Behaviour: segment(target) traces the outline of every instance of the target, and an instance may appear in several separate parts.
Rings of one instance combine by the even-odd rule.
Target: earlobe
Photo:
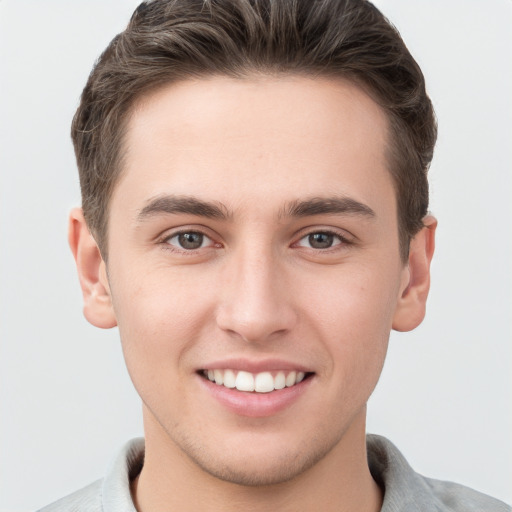
[[[424,320],[427,299],[430,286],[430,266],[434,252],[435,244],[435,232],[437,225],[437,221],[434,217],[429,215],[423,219],[424,226],[410,242],[408,265],[404,269],[404,281],[393,320],[392,328],[397,331],[410,331],[417,327]]]
[[[76,262],[84,303],[84,315],[91,324],[103,328],[110,328],[117,325],[116,319],[113,308],[106,270],[106,266],[94,237],[91,234],[86,224],[81,208],[76,208],[71,211],[69,218],[68,237],[69,244]]]

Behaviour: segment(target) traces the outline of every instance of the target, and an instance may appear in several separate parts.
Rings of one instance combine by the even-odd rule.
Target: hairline
[[[143,104],[160,91],[173,85],[196,81],[201,81],[218,78],[231,78],[237,80],[248,80],[256,78],[279,78],[283,77],[316,79],[323,78],[334,82],[338,81],[349,83],[368,96],[379,108],[384,115],[386,126],[384,154],[386,171],[391,175],[394,193],[400,257],[404,265],[407,260],[410,240],[415,233],[407,233],[406,226],[402,225],[397,178],[392,168],[397,165],[397,130],[393,122],[395,116],[381,104],[377,93],[359,76],[354,73],[322,70],[295,69],[291,70],[277,70],[271,67],[249,67],[242,69],[226,70],[222,72],[197,71],[193,72],[185,72],[181,75],[151,84],[137,92],[128,102],[120,118],[119,127],[119,144],[112,164],[112,174],[113,178],[110,183],[108,198],[102,216],[102,225],[97,229],[91,231],[100,250],[103,259],[107,264],[108,258],[108,248],[110,209],[112,198],[117,187],[125,174],[126,160],[129,155],[129,148],[127,144],[127,137],[131,118]]]

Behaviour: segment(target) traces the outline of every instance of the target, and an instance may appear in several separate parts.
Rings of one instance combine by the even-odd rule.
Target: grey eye
[[[191,250],[195,250],[204,247],[206,244],[212,242],[209,238],[203,234],[199,232],[182,232],[184,233],[179,233],[171,237],[167,240],[167,243],[180,249]]]
[[[204,236],[200,233],[182,233],[178,236],[179,244],[185,249],[197,249],[201,247],[203,243]]]
[[[334,242],[334,235],[327,233],[315,233],[308,235],[308,240],[309,244],[312,248],[319,249],[324,249],[328,248],[332,246]]]
[[[306,247],[314,249],[328,249],[337,245],[341,244],[343,241],[340,236],[334,233],[324,232],[314,232],[307,235],[302,238],[297,244],[302,247]]]

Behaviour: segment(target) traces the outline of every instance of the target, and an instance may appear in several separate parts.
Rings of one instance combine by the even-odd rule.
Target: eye
[[[184,232],[178,233],[166,239],[164,242],[179,249],[186,250],[196,250],[210,245],[213,243],[211,239],[202,233],[194,231]]]
[[[297,244],[298,246],[311,248],[314,249],[328,249],[337,245],[339,245],[344,241],[341,236],[334,233],[326,232],[315,232],[301,238]]]

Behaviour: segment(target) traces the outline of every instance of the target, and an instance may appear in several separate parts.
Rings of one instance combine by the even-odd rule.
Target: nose
[[[290,332],[296,323],[297,318],[293,305],[291,289],[287,285],[286,274],[283,270],[278,258],[273,257],[271,250],[265,253],[248,250],[243,250],[238,254],[233,254],[225,266],[224,281],[221,287],[216,322],[221,329],[242,340],[254,343],[269,341]]]

